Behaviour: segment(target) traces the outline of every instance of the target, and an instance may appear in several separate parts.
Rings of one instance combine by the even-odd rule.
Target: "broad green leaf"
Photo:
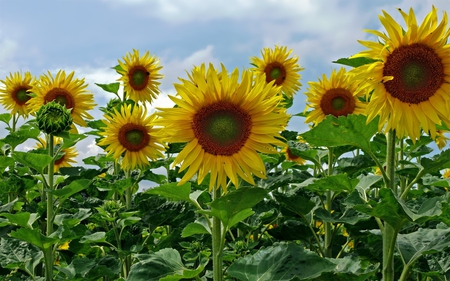
[[[324,272],[330,272],[334,270],[335,264],[328,260],[320,257],[301,246],[293,243],[278,243],[269,247],[261,249],[252,255],[248,255],[235,261],[228,269],[229,275],[243,281],[289,281],[296,277],[300,280],[305,280],[319,277]]]
[[[201,264],[195,269],[189,269],[184,266],[179,252],[171,248],[166,248],[154,253],[146,255],[146,258],[139,261],[132,266],[127,281],[151,281],[155,280],[164,281],[174,281],[193,278],[199,275],[204,269],[205,265]]]
[[[74,134],[70,133],[68,138],[64,138],[64,140],[61,149],[63,150],[74,146],[75,144],[84,139],[87,137],[85,134]]]
[[[301,194],[300,195],[301,188],[292,189],[285,193],[274,192],[273,194],[277,202],[278,202],[283,206],[289,210],[297,214],[302,217],[309,213],[317,204]]]
[[[189,197],[191,190],[191,186],[189,182],[181,185],[176,185],[179,184],[175,182],[167,184],[158,186],[150,189],[145,192],[145,193],[150,194],[154,194],[162,196],[168,199],[177,200],[181,200],[185,201],[190,202],[190,197]]]
[[[211,230],[209,225],[205,217],[202,216],[194,222],[189,224],[183,229],[182,233],[182,237],[188,237],[197,234],[211,234]]]
[[[308,144],[297,141],[288,141],[288,145],[291,152],[293,154],[306,160],[308,160],[316,164],[320,165],[317,158],[318,151],[316,149],[312,149]]]
[[[40,130],[36,127],[27,123],[20,126],[18,130],[9,134],[3,139],[2,139],[4,143],[11,145],[13,149],[18,146],[18,145],[23,143],[29,139],[37,139],[40,133]]]
[[[14,164],[15,162],[13,158],[5,156],[1,156],[0,154],[0,170],[3,171],[9,166],[15,165]]]
[[[89,235],[86,235],[82,237],[81,236],[80,243],[92,243],[105,242],[106,240],[106,233],[104,232],[96,232]]]
[[[139,217],[135,217],[131,216],[133,217],[129,217],[122,219],[120,219],[117,221],[119,226],[122,228],[132,225],[140,221],[142,219]]]
[[[54,190],[50,192],[54,195],[58,197],[61,201],[64,201],[71,196],[85,189],[91,184],[91,180],[85,179],[81,179],[72,182],[68,185],[60,189]]]
[[[23,212],[19,212],[19,213],[12,214],[8,213],[4,213],[0,214],[0,216],[6,217],[8,220],[10,224],[17,225],[26,228],[33,228],[32,225],[38,218],[38,214],[34,213]]]
[[[49,156],[45,154],[39,154],[35,153],[27,152],[14,151],[12,155],[13,158],[17,161],[24,165],[34,169],[40,172],[49,165],[52,160],[53,159]]]
[[[369,123],[367,123],[367,118],[363,115],[355,115],[341,116],[337,118],[329,114],[325,119],[312,129],[300,135],[305,141],[314,146],[337,147],[347,145],[355,146],[365,151],[371,151],[370,142],[371,139],[378,130],[378,118],[376,118]]]
[[[352,158],[339,158],[337,161],[338,167],[336,168],[343,172],[348,174],[351,175],[355,173],[363,171],[365,169],[372,167],[376,165],[372,158],[365,154],[361,154],[363,155],[358,155]]]
[[[146,180],[154,182],[160,184],[164,181],[165,181],[167,177],[164,175],[159,174],[155,174],[154,172],[150,170],[146,170],[142,178],[142,180]]]
[[[74,214],[70,214],[66,213],[62,214],[59,214],[55,216],[54,223],[59,226],[64,225],[71,228],[71,227],[75,227],[77,225],[83,220],[91,216],[91,210],[89,209],[84,208],[80,208],[78,212]]]
[[[374,59],[366,57],[356,57],[352,58],[341,58],[332,62],[335,63],[353,67],[358,67],[364,65],[373,63],[379,61]]]
[[[120,179],[115,181],[111,183],[107,183],[107,185],[96,187],[101,191],[107,191],[111,190],[117,193],[122,195],[125,191],[133,185],[133,179],[131,178],[127,178],[123,179]]]
[[[115,82],[113,83],[107,84],[103,84],[95,83],[96,85],[100,87],[104,90],[108,92],[115,93],[117,96],[120,85],[120,83],[119,82]]]
[[[318,178],[312,178],[307,180],[302,183],[297,185],[298,186],[322,194],[329,190],[333,191],[336,193],[346,192],[351,193],[355,188],[359,180],[357,179],[351,179],[345,174],[336,174],[338,175],[333,175],[322,178],[316,179]]]
[[[4,268],[12,269],[19,268],[28,272],[33,273],[36,266],[42,261],[43,257],[43,252],[36,247],[26,242],[15,239],[9,239],[1,238],[0,243],[0,265]]]
[[[88,127],[94,129],[99,130],[104,127],[106,127],[105,123],[101,120],[93,120],[91,121],[87,121],[87,123]]]
[[[354,256],[347,256],[337,259],[327,259],[337,265],[334,271],[325,273],[321,276],[321,280],[346,281],[363,281],[370,280],[369,278],[377,273],[379,266],[378,262],[373,264],[362,260]]]
[[[11,117],[12,117],[10,113],[3,113],[1,114],[0,115],[0,122],[2,122],[8,125],[9,125],[9,123],[11,119]]]
[[[49,248],[53,245],[58,242],[59,239],[45,236],[41,233],[39,229],[20,228],[15,231],[12,231],[10,234],[11,237],[27,242],[36,246],[42,250],[45,250]]]
[[[443,151],[439,154],[433,156],[431,159],[423,157],[420,162],[424,169],[423,174],[432,173],[433,173],[446,168],[450,168],[450,149]]]
[[[334,216],[324,209],[323,208],[319,208],[314,211],[314,216],[324,221],[334,223],[343,223],[347,224],[354,225],[359,222],[367,220],[371,217],[369,215],[357,212],[352,208],[347,208],[344,213],[340,216]]]
[[[428,229],[419,228],[418,230],[412,233],[406,234],[399,234],[397,239],[398,247],[402,256],[406,263],[412,263],[416,261],[419,257],[425,254],[430,254],[438,252],[443,250],[450,246],[450,229]]]

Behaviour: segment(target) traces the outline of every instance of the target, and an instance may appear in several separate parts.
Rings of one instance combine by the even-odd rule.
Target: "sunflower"
[[[358,82],[350,78],[347,74],[345,69],[341,68],[339,71],[333,70],[329,80],[324,74],[321,81],[319,78],[319,82],[310,82],[308,83],[310,87],[305,94],[307,97],[307,104],[306,111],[310,108],[314,109],[307,115],[305,123],[313,122],[316,125],[322,121],[328,115],[332,115],[336,117],[342,116],[346,116],[350,114],[360,114],[364,113],[366,104],[358,99],[364,96],[363,88],[359,87]]]
[[[450,32],[447,26],[448,20],[447,15],[444,11],[442,22],[438,23],[437,10],[434,6],[431,12],[427,15],[421,25],[418,25],[412,8],[408,14],[400,10],[406,24],[406,29],[402,28],[389,14],[384,11],[380,19],[388,34],[373,30],[366,31],[379,37],[379,42],[361,41],[359,42],[369,49],[358,53],[353,57],[369,57],[377,61],[358,67],[352,71],[355,75],[355,79],[361,79],[366,80],[369,91],[373,90],[366,110],[369,122],[379,115],[379,131],[395,130],[398,137],[408,136],[414,141],[420,137],[421,129],[425,132],[430,132],[431,138],[436,139],[436,124],[450,124],[450,109],[448,105],[450,98],[450,57],[448,50],[450,46],[447,42]]]
[[[278,107],[283,97],[277,94],[279,87],[273,87],[272,83],[267,84],[264,76],[254,77],[251,71],[245,69],[239,82],[239,72],[236,68],[230,75],[222,64],[220,73],[210,64],[205,74],[201,72],[202,67],[197,67],[192,70],[192,81],[181,79],[182,84],[175,84],[178,96],[169,96],[177,106],[173,108],[159,108],[157,124],[162,126],[169,142],[187,142],[187,144],[174,160],[173,165],[181,164],[180,171],[188,170],[178,184],[182,184],[189,180],[198,172],[198,184],[210,173],[209,189],[222,187],[226,193],[227,177],[238,188],[238,176],[249,183],[255,185],[252,174],[260,178],[266,178],[265,166],[258,152],[267,153],[277,153],[277,149],[273,145],[286,146],[280,139],[279,132],[283,130],[287,123],[289,117],[284,109]]]
[[[450,178],[450,169],[445,169],[443,174],[443,178]]]
[[[157,129],[152,125],[156,115],[147,116],[147,110],[139,106],[125,105],[121,107],[120,112],[117,110],[112,114],[103,115],[107,119],[102,121],[107,125],[103,132],[99,134],[105,137],[97,143],[101,146],[107,146],[105,150],[118,161],[123,156],[121,165],[124,170],[128,171],[137,168],[141,168],[149,164],[148,159],[154,160],[159,157],[163,157],[162,153],[165,148],[160,139],[156,134]]]
[[[75,147],[71,147],[64,149],[61,151],[62,155],[57,159],[54,162],[54,172],[58,172],[61,167],[71,167],[73,162],[74,163],[78,163],[74,160],[78,155],[78,153]],[[39,138],[39,142],[36,143],[35,148],[39,149],[40,148],[47,148],[47,143],[45,139],[41,138]],[[54,137],[54,143],[55,147],[62,144],[63,140],[62,138],[58,137]]]
[[[28,92],[32,87],[34,79],[30,72],[25,72],[23,76],[19,71],[14,73],[10,73],[10,77],[6,77],[6,80],[0,80],[4,84],[5,88],[0,88],[0,103],[4,106],[6,110],[10,110],[12,115],[17,113],[24,117],[28,117],[29,109],[26,104],[29,99],[31,98]]]
[[[306,164],[306,160],[292,153],[292,152],[289,147],[284,147],[281,152],[285,154],[286,158],[286,160],[298,163],[298,164],[302,165]]]
[[[253,69],[256,75],[264,75],[267,83],[274,81],[274,85],[281,86],[281,90],[287,97],[292,98],[295,93],[299,90],[301,85],[300,80],[301,76],[298,72],[304,69],[299,66],[297,56],[289,57],[292,51],[293,50],[288,51],[286,46],[279,47],[275,45],[275,49],[265,48],[261,51],[262,59],[258,57],[251,57],[251,64],[255,66]]]
[[[449,131],[439,129],[441,130],[436,130],[436,137],[435,141],[439,149],[443,149],[446,145],[449,138],[445,136],[445,133],[448,133]]]
[[[65,71],[61,70],[60,69],[54,78],[49,71],[47,76],[46,73],[40,77],[39,81],[33,84],[31,91],[35,96],[27,102],[33,113],[36,113],[40,108],[43,105],[54,100],[70,109],[73,120],[73,122],[81,126],[87,127],[87,122],[83,119],[94,119],[91,115],[87,113],[88,110],[92,110],[96,104],[94,102],[93,95],[86,90],[87,85],[83,79],[73,79],[74,74],[73,70],[67,77]]]
[[[159,72],[163,67],[159,65],[159,61],[155,56],[151,56],[148,50],[141,58],[138,50],[133,49],[133,54],[127,53],[125,57],[123,57],[124,62],[119,60],[120,69],[117,71],[122,75],[118,80],[124,82],[124,88],[127,98],[131,99],[136,102],[143,102],[147,101],[150,103],[156,98],[160,91],[158,87],[161,83],[157,81],[163,77]]]

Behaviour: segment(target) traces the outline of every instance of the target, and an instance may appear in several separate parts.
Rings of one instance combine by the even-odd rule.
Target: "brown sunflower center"
[[[139,66],[134,66],[129,72],[128,74],[129,80],[130,85],[133,89],[138,91],[146,88],[148,83],[150,74],[145,67],[138,65]]]
[[[239,106],[225,101],[220,101],[204,107],[197,112],[194,116],[192,124],[194,134],[202,148],[208,153],[214,155],[223,155],[230,156],[238,152],[245,144],[250,134],[252,125],[251,116]]]
[[[342,88],[334,88],[326,91],[326,92],[322,97],[320,102],[320,106],[322,110],[325,115],[329,115],[330,114],[336,117],[341,116],[346,116],[353,113],[355,109],[356,105],[355,99],[350,91]]]
[[[30,88],[26,88],[22,87],[23,88],[18,88],[13,94],[12,96],[15,101],[20,105],[24,105],[31,97],[29,96],[27,90]]]
[[[271,62],[266,66],[264,70],[266,75],[266,82],[268,83],[273,80],[275,80],[274,84],[278,85],[281,85],[284,81],[286,77],[286,72],[285,68],[282,63],[276,62]]]
[[[150,137],[147,130],[144,126],[136,124],[131,123],[127,123],[120,128],[118,136],[118,139],[121,145],[129,151],[139,151],[149,145]]]
[[[292,153],[291,149],[289,148],[287,148],[286,153],[288,157],[288,160],[295,160],[299,158],[300,157]]]
[[[70,92],[64,89],[60,88],[52,88],[45,96],[45,103],[49,102],[54,101],[64,106],[68,109],[70,109],[74,107],[74,102],[73,97],[70,93]]]
[[[387,93],[405,103],[418,104],[429,99],[441,87],[444,82],[444,67],[441,59],[430,46],[418,43],[410,45],[402,46],[396,49],[388,56],[383,69],[383,76],[394,76],[393,80],[388,81],[384,83]]]

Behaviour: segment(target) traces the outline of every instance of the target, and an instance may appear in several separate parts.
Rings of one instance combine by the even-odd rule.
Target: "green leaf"
[[[139,217],[131,216],[133,217],[129,217],[122,219],[120,219],[117,221],[119,226],[122,228],[132,225],[140,221],[142,219]]]
[[[3,171],[8,167],[14,165],[15,162],[13,158],[5,156],[1,156],[0,154],[0,170]]]
[[[13,214],[8,213],[4,213],[0,214],[0,216],[2,216],[7,218],[10,224],[17,225],[26,228],[32,228],[32,224],[39,218],[37,213],[33,213],[31,214],[27,212],[21,212]]]
[[[148,190],[144,193],[151,194],[153,194],[162,196],[168,199],[176,200],[180,200],[190,202],[190,197],[189,197],[191,190],[191,186],[189,182],[184,184],[180,185],[179,186],[177,182],[173,182],[173,183],[166,184],[155,187]]]
[[[28,272],[33,273],[36,266],[42,261],[43,257],[43,252],[36,247],[26,242],[15,239],[10,239],[0,238],[0,264],[3,268],[14,269],[18,268]]]
[[[306,160],[312,161],[314,163],[320,165],[317,158],[318,151],[316,149],[312,149],[308,144],[296,141],[288,141],[288,145],[291,152],[293,154]]]
[[[69,213],[60,214],[56,215],[55,218],[54,223],[59,226],[64,225],[70,228],[74,227],[80,223],[83,220],[91,216],[92,214],[90,209],[84,208],[80,208],[78,212],[74,214],[67,214]]]
[[[53,245],[58,242],[59,239],[45,236],[41,233],[39,229],[20,228],[20,229],[11,232],[10,235],[12,237],[27,242],[36,246],[42,250],[45,250],[49,248]]]
[[[18,162],[19,162],[25,166],[27,166],[41,172],[49,165],[52,160],[53,159],[49,156],[45,154],[40,154],[28,152],[24,152],[14,151],[12,155],[13,158]]]
[[[6,124],[7,125],[9,125],[9,123],[11,119],[11,117],[12,117],[10,113],[4,113],[0,114],[0,122],[2,122]]]
[[[64,139],[61,149],[62,150],[72,147],[77,143],[82,140],[86,138],[87,136],[83,134],[75,134],[69,133],[69,137]]]
[[[335,63],[353,67],[358,67],[364,65],[373,63],[379,60],[376,60],[371,58],[365,57],[358,57],[354,58],[341,58],[332,62]]]
[[[12,132],[6,136],[3,140],[6,143],[10,145],[13,149],[19,145],[31,138],[36,140],[40,133],[40,130],[36,127],[28,123],[27,123],[23,125],[15,132]]]
[[[239,280],[248,281],[289,281],[296,277],[301,280],[308,279],[317,278],[324,272],[329,272],[334,270],[335,264],[325,259],[318,256],[312,252],[299,245],[292,243],[278,243],[269,247],[261,249],[253,255],[248,255],[235,261],[228,269],[229,275]]]
[[[285,193],[273,192],[274,198],[275,196],[276,201],[289,210],[297,214],[302,217],[309,213],[317,204],[309,199],[310,198],[305,197],[301,194],[302,188],[296,188],[291,190],[290,190]]]
[[[113,83],[107,84],[103,84],[95,83],[96,85],[100,87],[104,90],[108,92],[114,93],[114,94],[118,95],[118,91],[120,87],[120,83],[119,82],[115,82]]]
[[[322,194],[326,191],[329,190],[333,191],[337,193],[346,192],[351,193],[355,188],[359,180],[357,179],[351,179],[345,174],[334,175],[328,176],[324,178],[311,178],[300,184],[297,186]]]
[[[80,243],[92,243],[105,242],[106,240],[106,233],[104,232],[95,232],[95,233],[88,235],[86,235],[80,238]]]
[[[85,189],[91,184],[91,180],[85,179],[81,179],[72,182],[68,185],[60,189],[55,190],[51,191],[52,194],[56,196],[62,201],[64,201],[71,196]]]
[[[416,261],[419,257],[425,254],[430,254],[442,251],[450,246],[450,229],[427,229],[419,228],[418,230],[412,233],[406,234],[399,234],[397,239],[398,247],[402,256],[406,263],[412,263]]]
[[[166,175],[156,174],[154,172],[150,170],[146,170],[143,176],[142,175],[142,180],[146,180],[154,182],[158,184],[159,184],[163,183],[166,179]]]
[[[358,147],[366,151],[371,151],[370,142],[371,139],[378,130],[378,117],[373,120],[369,123],[367,123],[367,118],[363,115],[353,115],[336,117],[329,115],[314,128],[300,135],[305,141],[314,146],[335,147],[349,145]]]
[[[198,234],[211,234],[211,230],[209,225],[205,217],[202,216],[194,222],[189,224],[183,229],[182,234],[182,238],[187,237]]]
[[[363,261],[357,257],[353,256],[347,256],[337,259],[327,259],[337,265],[334,271],[329,273],[326,273],[321,276],[321,280],[346,281],[363,281],[370,280],[369,277],[374,276],[377,272],[379,267],[379,263],[372,264],[368,262]]]
[[[443,151],[439,154],[433,156],[431,159],[423,157],[420,162],[420,163],[424,169],[423,174],[431,173],[430,174],[446,168],[450,168],[450,149],[447,150]]]
[[[164,281],[175,281],[183,279],[190,279],[199,275],[204,269],[204,264],[199,265],[196,269],[189,269],[183,265],[181,257],[177,250],[171,248],[167,248],[151,254],[145,255],[145,258],[134,264],[131,268],[127,281],[151,281],[155,280]]]

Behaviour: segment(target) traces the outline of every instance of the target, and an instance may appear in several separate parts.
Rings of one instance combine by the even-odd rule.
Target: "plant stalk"
[[[213,215],[212,238],[212,244],[213,266],[213,281],[222,281],[223,276],[222,261],[222,242],[221,223],[220,219],[214,216]],[[221,194],[221,188],[214,188],[213,195],[213,200],[220,198]]]
[[[46,192],[47,206],[47,210],[46,235],[49,236],[53,233],[53,219],[54,215],[53,202],[53,196],[51,192],[54,190],[54,138],[53,134],[48,134],[48,154],[52,159],[48,166],[48,191]],[[49,248],[45,250],[44,257],[45,257],[46,279],[48,281],[53,280],[53,263],[54,259],[53,252],[53,247],[49,247]]]
[[[325,257],[332,258],[332,231],[333,231],[331,222],[324,222],[325,238]],[[325,207],[329,214],[331,215],[332,209],[332,199],[333,195],[331,190],[327,190],[325,194],[326,198]],[[328,176],[331,176],[333,172],[333,148],[328,148]]]

